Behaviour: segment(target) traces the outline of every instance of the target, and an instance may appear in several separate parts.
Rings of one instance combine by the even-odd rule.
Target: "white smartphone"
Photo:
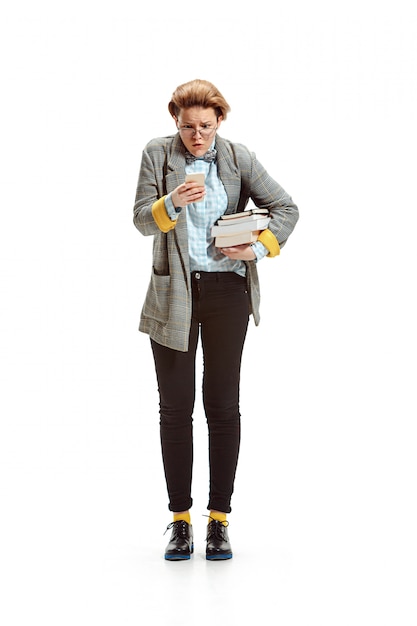
[[[185,178],[185,182],[195,182],[199,184],[197,185],[204,186],[205,182],[205,174],[203,173],[194,173],[190,174],[186,174]],[[203,202],[203,197],[201,200],[195,201],[198,202]]]
[[[199,184],[200,186],[204,186],[205,182],[205,174],[203,173],[193,173],[191,174],[186,174],[185,178],[185,182],[195,182]]]

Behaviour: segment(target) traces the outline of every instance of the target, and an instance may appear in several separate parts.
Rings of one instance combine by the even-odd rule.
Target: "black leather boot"
[[[179,521],[173,522],[167,526],[167,530],[172,529],[171,537],[165,552],[165,560],[189,560],[194,548],[193,543],[193,537],[192,526],[185,521],[181,520]]]
[[[206,558],[208,560],[224,560],[232,558],[233,555],[228,535],[227,525],[225,525],[220,521],[212,519],[207,526],[207,535]]]

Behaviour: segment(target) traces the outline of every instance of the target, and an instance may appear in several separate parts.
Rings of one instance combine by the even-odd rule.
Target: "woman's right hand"
[[[171,199],[175,208],[184,207],[189,204],[195,202],[202,200],[205,195],[205,187],[199,185],[195,182],[185,182],[178,186],[171,194]]]

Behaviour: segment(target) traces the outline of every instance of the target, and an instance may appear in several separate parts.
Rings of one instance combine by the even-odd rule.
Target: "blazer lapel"
[[[170,193],[177,187],[185,181],[185,148],[178,134],[174,136],[170,151],[167,157],[165,181],[167,193]],[[169,233],[178,243],[179,248],[184,265],[184,272],[188,286],[189,263],[188,250],[188,233],[186,215],[186,210],[182,210],[178,216],[176,227]]]
[[[165,179],[166,183],[167,193],[171,193],[174,189],[184,182],[185,178],[185,148],[178,134],[174,136],[170,152],[167,159],[167,170]]]
[[[238,206],[240,197],[241,185],[241,176],[233,154],[229,147],[221,137],[216,136],[217,164],[219,177],[222,181],[226,191],[228,199],[228,204],[225,213],[232,213],[240,210]]]

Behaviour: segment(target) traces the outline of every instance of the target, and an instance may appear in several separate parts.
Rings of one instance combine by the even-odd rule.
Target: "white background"
[[[415,163],[417,97],[416,76],[416,20],[411,1],[291,2],[190,3],[76,0],[69,4],[42,0],[13,2],[1,10],[1,218],[0,241],[1,315],[0,563],[2,624],[120,624],[155,623],[204,625],[218,621],[292,625],[416,625],[416,350]],[[214,81],[233,108],[221,131],[222,136],[246,144],[300,206],[300,221],[279,258],[261,263],[261,326],[250,325],[242,374],[242,450],[229,526],[235,558],[229,563],[207,563],[204,558],[207,493],[207,436],[200,399],[195,412],[195,467],[193,519],[197,548],[191,563],[166,563],[161,556],[169,536],[162,533],[170,520],[160,459],[156,386],[148,338],[136,331],[150,271],[151,243],[133,228],[132,211],[142,148],[149,139],[175,131],[166,107],[176,85],[197,77]]]

